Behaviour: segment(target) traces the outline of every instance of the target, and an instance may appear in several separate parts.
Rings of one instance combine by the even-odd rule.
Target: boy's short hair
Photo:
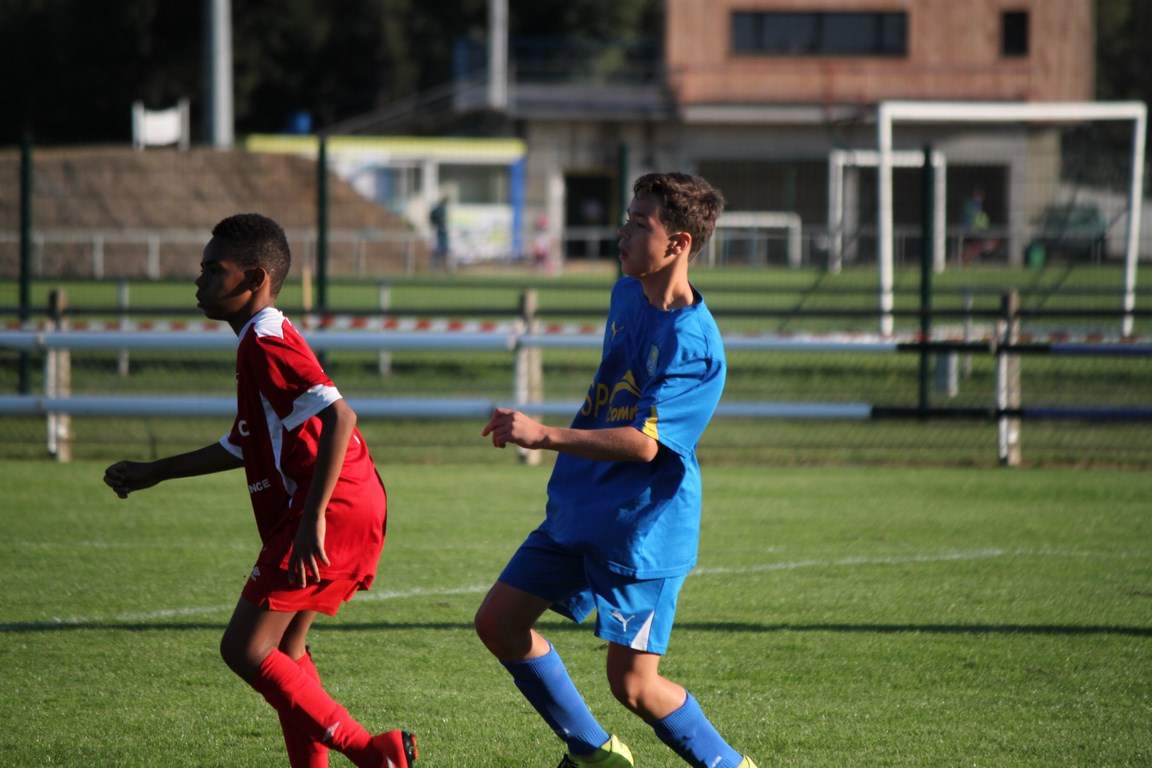
[[[697,255],[713,232],[718,218],[725,204],[723,195],[707,181],[701,177],[680,173],[673,172],[647,174],[637,179],[633,186],[633,195],[645,194],[656,198],[660,204],[660,219],[669,232],[688,232],[692,238],[692,249],[689,255],[690,259]]]
[[[270,218],[256,213],[235,214],[222,220],[213,228],[212,235],[226,243],[232,256],[240,267],[261,267],[269,273],[272,295],[278,295],[290,268],[291,258],[288,242],[282,226]]]

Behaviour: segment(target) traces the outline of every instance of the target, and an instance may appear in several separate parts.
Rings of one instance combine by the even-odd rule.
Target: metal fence
[[[1095,332],[1076,335],[1045,333],[1027,323],[1036,316],[1014,309],[975,311],[968,325],[940,324],[928,345],[912,332],[885,338],[869,332],[725,333],[731,369],[726,396],[701,453],[718,461],[921,462],[943,464],[1047,463],[1146,466],[1152,461],[1152,344]],[[430,461],[468,452],[463,436],[497,404],[510,404],[561,423],[578,409],[598,355],[602,332],[594,323],[551,322],[539,311],[517,318],[463,321],[372,314],[301,317],[301,323],[335,379],[368,424]],[[0,402],[9,455],[104,455],[117,451],[184,449],[225,429],[233,406],[230,388],[234,338],[219,325],[168,320],[136,321],[127,329],[118,321],[59,319],[57,329],[0,332],[0,373],[10,378],[18,355],[28,356],[33,375],[23,396],[9,380]],[[529,309],[536,303],[529,292],[521,301]]]

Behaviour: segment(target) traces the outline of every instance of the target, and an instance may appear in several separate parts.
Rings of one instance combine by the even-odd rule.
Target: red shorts
[[[289,579],[289,573],[282,570],[256,566],[242,591],[242,597],[255,605],[269,610],[285,612],[316,611],[329,615],[336,615],[341,605],[350,599],[363,586],[356,579],[341,579],[325,580],[302,587]]]

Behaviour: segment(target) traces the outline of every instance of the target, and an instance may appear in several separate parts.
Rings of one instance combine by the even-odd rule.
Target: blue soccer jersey
[[[582,551],[615,572],[640,579],[662,578],[686,573],[696,564],[701,506],[700,474],[695,449],[720,399],[726,375],[726,360],[718,328],[702,297],[693,288],[694,304],[677,310],[664,311],[649,305],[639,282],[625,276],[613,288],[600,365],[581,410],[572,423],[572,428],[591,429],[631,426],[660,442],[660,451],[652,462],[590,460],[564,453],[558,456],[548,487],[547,518],[539,529],[559,544]]]

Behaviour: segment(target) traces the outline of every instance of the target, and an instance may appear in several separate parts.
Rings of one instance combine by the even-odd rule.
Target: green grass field
[[[834,275],[818,268],[693,268],[692,281],[704,292],[724,331],[876,331],[878,276],[875,265],[858,265]],[[467,317],[480,312],[516,316],[523,288],[536,287],[540,309],[550,319],[601,322],[616,273],[607,259],[596,272],[574,272],[553,278],[529,272],[503,275],[464,274],[450,275],[336,277],[328,289],[328,307],[334,312],[378,310],[381,283],[390,285],[391,308],[397,312],[441,312],[444,316]],[[1003,292],[1015,288],[1022,292],[1021,308],[1034,311],[1080,309],[1104,310],[1113,314],[1111,318],[1039,319],[1038,324],[1064,327],[1086,323],[1115,333],[1120,325],[1114,314],[1121,311],[1125,271],[1120,264],[1098,265],[1054,262],[1039,270],[988,266],[949,270],[933,277],[934,309],[958,311],[963,307],[965,290],[971,294],[973,310],[997,312]],[[37,313],[46,311],[51,290],[64,288],[71,306],[110,309],[117,308],[117,280],[36,279],[31,286],[31,302]],[[195,315],[192,278],[157,281],[128,280],[131,307],[141,310],[179,310],[181,315]],[[920,266],[899,263],[894,270],[895,309],[908,312],[919,308]],[[280,297],[279,305],[291,314],[299,316],[303,293],[299,279],[289,278]],[[15,308],[19,302],[17,281],[0,282],[0,308]],[[1142,277],[1137,286],[1136,309],[1147,310],[1150,294]],[[804,314],[850,309],[869,314],[853,317],[817,317]],[[919,326],[916,317],[904,316],[896,318],[897,329],[911,331]],[[1146,318],[1136,318],[1135,333],[1148,333]]]
[[[1152,760],[1152,473],[1102,471],[869,468],[855,469],[706,466],[703,541],[699,568],[686,584],[665,672],[691,689],[732,743],[766,766],[1148,766]],[[0,753],[5,766],[284,766],[276,715],[219,662],[216,645],[258,547],[240,474],[177,481],[120,501],[99,484],[103,463],[8,462],[0,463],[3,601],[0,608]],[[369,728],[407,726],[418,732],[425,754],[420,768],[549,768],[560,759],[558,743],[471,633],[471,617],[484,589],[540,515],[547,470],[500,464],[396,465],[378,449],[392,504],[390,534],[377,586],[313,629],[312,648],[328,686]],[[603,676],[604,646],[589,630],[550,619],[543,623],[601,721],[631,744],[640,768],[672,768],[680,764],[649,730],[610,699]]]

